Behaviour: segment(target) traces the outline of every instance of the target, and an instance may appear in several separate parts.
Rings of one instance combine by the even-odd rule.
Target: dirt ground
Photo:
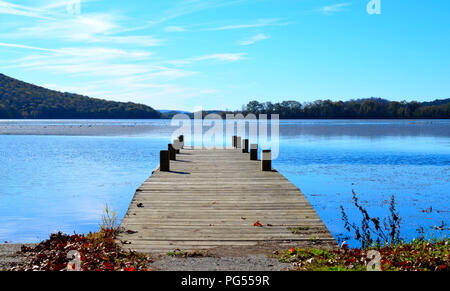
[[[150,255],[154,261],[152,268],[159,271],[288,271],[294,268],[292,265],[287,263],[280,263],[277,258],[278,251],[292,247],[311,248],[337,248],[336,244],[325,244],[322,242],[298,242],[294,244],[290,243],[262,243],[252,247],[220,247],[209,250],[204,250],[189,252],[185,252],[181,255],[174,257],[163,255]],[[182,251],[180,250],[174,250],[174,253]]]

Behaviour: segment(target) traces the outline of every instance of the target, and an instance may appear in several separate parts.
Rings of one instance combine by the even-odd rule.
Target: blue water
[[[36,242],[46,238],[54,231],[85,233],[97,230],[106,204],[116,211],[121,219],[125,213],[135,191],[159,163],[159,150],[166,148],[174,128],[170,126],[170,121],[0,121],[0,162],[0,242]],[[432,228],[450,220],[450,121],[280,121],[280,154],[273,166],[302,190],[335,237],[346,234],[341,218],[340,204],[344,206],[353,222],[361,220],[351,203],[353,189],[371,214],[382,217],[388,214],[390,196],[395,195],[402,220],[402,236],[407,239],[417,237],[416,228],[424,226],[429,236],[436,235]],[[55,134],[49,128],[64,129],[65,136]],[[433,211],[428,213],[422,211],[431,207]]]

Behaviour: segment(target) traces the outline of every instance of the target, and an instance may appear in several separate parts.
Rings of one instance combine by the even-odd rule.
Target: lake
[[[47,238],[49,234],[56,231],[84,233],[97,230],[106,204],[116,211],[119,217],[123,217],[136,190],[159,163],[159,151],[166,148],[175,127],[170,126],[170,120],[50,120],[20,121],[2,120],[0,124],[0,241],[23,243],[36,242]],[[395,195],[402,222],[402,236],[407,239],[417,237],[416,229],[423,225],[429,237],[435,236],[433,228],[449,221],[450,181],[450,121],[444,120],[397,121],[347,120],[326,121],[306,120],[280,121],[280,155],[274,163],[275,168],[301,189],[335,237],[346,234],[341,217],[341,204],[347,210],[351,221],[361,222],[361,218],[352,205],[352,189],[356,192],[361,202],[373,215],[383,217],[387,215],[391,196]]]

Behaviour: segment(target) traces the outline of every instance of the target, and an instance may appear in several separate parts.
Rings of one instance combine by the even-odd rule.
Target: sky
[[[194,110],[200,107],[204,109],[239,109],[251,100],[279,102],[284,100],[313,101],[318,99],[347,100],[357,98],[380,97],[392,100],[423,101],[450,98],[450,0],[380,0],[380,14],[368,13],[367,6],[371,0],[133,0],[65,0],[0,0],[0,73],[47,88],[116,101],[129,101],[146,104],[158,109]]]

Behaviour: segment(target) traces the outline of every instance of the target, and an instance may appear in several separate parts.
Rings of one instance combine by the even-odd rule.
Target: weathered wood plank
[[[137,191],[121,224],[122,233],[118,237],[125,248],[148,253],[155,252],[164,252],[178,248],[186,250],[209,249],[221,246],[254,246],[262,242],[284,242],[307,241],[313,239],[334,244],[335,240],[302,192],[277,171],[261,172],[259,161],[249,161],[249,154],[244,154],[239,150],[207,150],[183,149],[177,160],[170,163],[171,172],[161,172],[157,170],[147,179]],[[256,227],[252,224],[259,220],[265,227]],[[294,233],[289,229],[300,227],[300,233]]]

